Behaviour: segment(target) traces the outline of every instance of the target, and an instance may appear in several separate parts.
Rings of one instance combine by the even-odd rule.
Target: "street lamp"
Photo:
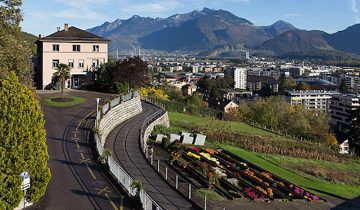
[[[97,122],[98,118],[97,120],[99,109],[98,111],[99,107],[100,98],[96,98],[96,112],[95,125],[96,129],[97,127]]]

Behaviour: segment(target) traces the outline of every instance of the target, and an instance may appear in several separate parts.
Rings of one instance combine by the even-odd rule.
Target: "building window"
[[[55,52],[59,52],[59,44],[53,44],[53,51]]]
[[[80,52],[80,45],[73,45],[73,52]]]
[[[52,60],[52,66],[53,68],[57,68],[59,65],[59,60]]]
[[[79,61],[79,68],[84,68],[84,61],[85,60],[81,59]]]
[[[95,59],[97,60],[93,60],[92,63],[92,67],[95,68],[99,66],[99,60]]]
[[[69,59],[68,62],[68,66],[71,68],[75,67],[74,66],[74,60],[73,59]]]
[[[99,52],[99,45],[93,45],[93,52]]]

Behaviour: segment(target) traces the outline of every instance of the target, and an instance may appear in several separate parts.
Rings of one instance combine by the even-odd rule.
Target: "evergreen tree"
[[[355,109],[357,110],[352,111],[351,116],[349,120],[350,122],[350,126],[348,131],[347,134],[349,141],[351,151],[352,150],[354,150],[357,155],[360,155],[360,108]]]
[[[22,180],[20,176],[20,172],[28,171],[31,179],[31,186],[28,190],[27,196],[30,201],[36,202],[45,194],[46,188],[51,176],[47,163],[49,158],[47,150],[46,139],[46,132],[44,128],[45,123],[41,109],[34,96],[34,93],[28,88],[20,83],[14,72],[11,72],[9,75],[0,81],[0,174],[0,209],[12,209],[19,205],[21,199],[23,194],[20,188]]]

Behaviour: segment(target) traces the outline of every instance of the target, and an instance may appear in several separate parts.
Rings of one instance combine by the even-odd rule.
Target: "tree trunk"
[[[61,98],[63,98],[63,93],[65,82],[65,81],[64,77],[61,77],[60,81],[61,79]]]

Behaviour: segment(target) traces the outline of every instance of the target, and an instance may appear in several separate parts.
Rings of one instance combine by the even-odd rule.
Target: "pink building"
[[[58,29],[58,31],[48,36],[40,38],[36,41],[37,47],[37,61],[35,67],[35,77],[37,89],[43,89],[53,81],[52,78],[56,68],[60,63],[67,64],[71,69],[71,78],[66,81],[66,88],[80,88],[86,81],[87,76],[91,75],[92,71],[101,64],[108,62],[108,43],[111,41],[74,27],[69,27],[68,24],[64,24],[64,29],[62,30]]]

